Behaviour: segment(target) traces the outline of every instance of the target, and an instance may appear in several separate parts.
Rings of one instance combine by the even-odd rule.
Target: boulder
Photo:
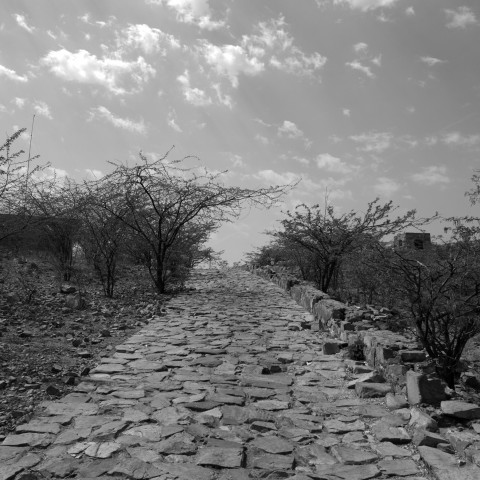
[[[415,405],[420,403],[437,404],[441,401],[446,399],[445,387],[442,381],[437,378],[428,377],[427,375],[409,370],[406,375],[407,387],[407,394],[408,400],[411,405]]]
[[[80,294],[74,294],[70,295],[67,295],[65,302],[66,307],[67,307],[74,310],[81,310],[85,308],[86,306],[86,302],[84,297]]]
[[[411,418],[408,426],[412,426],[416,428],[421,428],[430,431],[438,431],[438,425],[436,421],[431,417],[427,414],[418,408],[414,407],[411,410]]]
[[[387,393],[386,398],[386,403],[387,407],[391,410],[396,410],[404,408],[409,404],[404,396],[405,395],[399,395],[391,393]]]

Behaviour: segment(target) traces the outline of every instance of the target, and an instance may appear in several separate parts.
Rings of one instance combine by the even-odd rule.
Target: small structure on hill
[[[432,246],[430,233],[418,232],[403,232],[405,233],[397,234],[394,238],[394,249],[399,250],[409,250],[407,249],[423,250],[428,248]]]

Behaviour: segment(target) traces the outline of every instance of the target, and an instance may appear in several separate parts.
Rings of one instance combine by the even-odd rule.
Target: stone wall
[[[395,321],[391,313],[386,309],[362,308],[347,305],[331,298],[325,293],[315,288],[309,283],[300,281],[289,273],[284,267],[251,267],[251,272],[275,283],[285,290],[295,301],[306,309],[312,316],[309,324],[303,325],[303,328],[310,328],[314,331],[325,331],[332,339],[332,343],[337,343],[340,349],[356,343],[361,343],[366,362],[371,368],[382,375],[392,387],[393,391],[406,393],[411,404],[426,403],[437,403],[446,398],[444,391],[445,386],[436,376],[429,365],[426,354],[411,333],[400,334],[385,328],[388,320]]]

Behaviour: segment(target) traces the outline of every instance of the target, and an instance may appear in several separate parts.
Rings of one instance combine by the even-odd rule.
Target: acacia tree
[[[28,199],[26,203],[27,207],[35,219],[35,230],[43,236],[44,247],[48,252],[63,281],[70,281],[73,271],[73,247],[80,230],[80,219],[79,212],[84,198],[78,194],[74,181],[67,178],[59,179],[54,175],[52,178],[43,180],[40,184],[29,190]]]
[[[125,225],[120,218],[104,208],[102,199],[110,195],[110,185],[100,181],[85,181],[82,186],[76,185],[74,194],[78,199],[82,198],[78,210],[81,226],[79,237],[79,242],[83,249],[86,258],[92,265],[102,285],[105,296],[112,298],[118,278],[118,263],[121,255],[125,253],[128,240],[128,233]]]
[[[468,340],[480,332],[480,227],[460,224],[457,220],[452,229],[452,237],[448,243],[433,246],[424,250],[394,250],[382,248],[383,264],[377,265],[389,272],[391,285],[408,308],[413,319],[418,337],[430,357],[436,361],[437,371],[450,388],[454,388],[456,371],[463,351]]]
[[[311,264],[315,270],[314,279],[317,287],[323,291],[328,292],[335,277],[338,273],[346,256],[358,251],[368,242],[377,241],[386,236],[397,232],[413,222],[415,217],[415,211],[410,211],[403,215],[392,219],[391,215],[395,209],[391,201],[381,206],[378,198],[368,204],[366,211],[362,214],[352,211],[342,214],[337,214],[332,205],[327,205],[322,209],[318,204],[311,207],[304,204],[297,206],[294,212],[286,212],[287,217],[281,221],[283,229],[273,233],[274,237],[283,242],[288,242],[304,249],[311,254]]]
[[[103,208],[120,219],[132,231],[144,248],[145,264],[159,293],[165,293],[170,273],[171,255],[179,241],[193,229],[201,227],[209,234],[223,222],[230,221],[239,216],[243,206],[248,205],[267,208],[275,204],[291,185],[255,189],[225,186],[221,181],[221,173],[211,173],[204,169],[187,166],[187,161],[196,157],[189,157],[171,161],[168,158],[170,151],[157,160],[151,161],[141,153],[139,162],[132,166],[121,164],[114,164],[115,170],[103,180],[113,186],[112,194],[103,200]],[[200,243],[207,236],[201,236]]]
[[[22,135],[27,131],[23,127],[7,137],[4,143],[0,145],[0,242],[4,241],[26,230],[28,226],[35,222],[35,219],[30,212],[25,206],[25,200],[28,193],[31,189],[36,187],[41,181],[38,177],[39,173],[49,165],[37,165],[32,168],[31,163],[40,157],[36,156],[32,157],[29,154],[26,159],[24,155],[25,153],[22,149],[14,151],[14,145]]]

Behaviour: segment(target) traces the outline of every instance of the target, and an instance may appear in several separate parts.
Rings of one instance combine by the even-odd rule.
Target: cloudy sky
[[[263,231],[274,226],[282,211],[298,203],[322,202],[326,194],[339,210],[361,209],[376,197],[393,201],[404,210],[416,208],[422,216],[438,212],[444,215],[480,214],[470,207],[463,193],[471,187],[470,175],[480,166],[480,4],[475,0],[75,0],[0,0],[0,124],[6,134],[30,125],[35,114],[33,151],[60,173],[80,178],[93,173],[98,176],[109,170],[108,161],[134,161],[140,150],[149,155],[162,155],[174,144],[174,158],[194,153],[210,170],[229,170],[224,182],[258,187],[303,179],[281,208],[266,212],[247,211],[237,223],[222,228],[213,239],[213,247],[226,251],[225,258],[231,261],[242,259],[242,253],[268,241]]]

